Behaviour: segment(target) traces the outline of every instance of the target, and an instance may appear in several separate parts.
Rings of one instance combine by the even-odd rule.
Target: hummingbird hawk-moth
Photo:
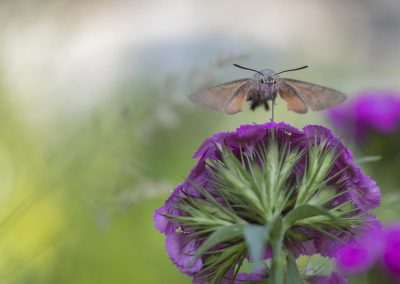
[[[323,110],[334,106],[341,103],[346,100],[346,96],[342,93],[334,89],[303,81],[285,78],[281,78],[279,74],[286,72],[300,70],[309,66],[303,66],[298,68],[285,70],[280,72],[275,72],[269,69],[265,69],[260,71],[234,64],[235,67],[256,72],[252,78],[239,79],[202,90],[191,95],[189,99],[196,103],[211,109],[224,112],[227,114],[235,114],[241,111],[246,102],[250,101],[250,109],[254,111],[257,107],[262,106],[269,111],[269,106],[268,101],[272,100],[272,121],[274,118],[274,107],[277,94],[288,104],[288,110],[303,114],[307,112],[309,107],[314,111]]]

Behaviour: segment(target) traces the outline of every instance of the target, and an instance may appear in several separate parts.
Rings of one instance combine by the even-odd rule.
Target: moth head
[[[276,81],[275,71],[269,69],[265,69],[254,74],[253,77],[258,83],[263,84],[270,86],[274,85]]]
[[[275,76],[270,76],[266,77],[265,81],[267,85],[271,86],[275,84],[276,80]]]

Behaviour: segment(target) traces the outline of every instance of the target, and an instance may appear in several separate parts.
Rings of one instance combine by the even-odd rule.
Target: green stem
[[[286,253],[283,248],[283,242],[285,231],[285,226],[283,225],[282,218],[278,217],[275,221],[272,229],[271,234],[270,242],[272,250],[272,259],[271,274],[269,278],[269,283],[274,284],[285,284],[286,257]]]
[[[283,240],[281,239],[282,240],[277,240],[273,242],[272,249],[272,263],[270,281],[271,284],[283,284],[285,283],[284,278],[284,274],[286,263],[285,251],[283,249]]]

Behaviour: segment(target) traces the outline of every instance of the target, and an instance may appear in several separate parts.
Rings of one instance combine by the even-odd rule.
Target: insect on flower
[[[272,100],[272,122],[274,119],[274,110],[275,100],[278,93],[286,102],[288,106],[288,110],[298,113],[306,113],[309,107],[314,111],[324,110],[339,104],[346,100],[346,96],[342,93],[334,89],[307,82],[286,78],[282,78],[278,75],[285,72],[300,70],[309,67],[307,66],[276,72],[269,69],[265,69],[260,71],[234,64],[235,67],[256,72],[252,78],[239,79],[202,90],[191,95],[189,99],[198,104],[214,110],[225,112],[227,114],[235,114],[241,111],[247,100],[251,102],[250,109],[254,111],[259,106],[263,105],[266,110],[269,110],[268,100]]]

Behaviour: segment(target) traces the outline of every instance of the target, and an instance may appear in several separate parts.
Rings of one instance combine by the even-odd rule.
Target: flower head
[[[358,274],[366,271],[372,267],[380,257],[382,252],[383,246],[383,240],[382,235],[380,229],[380,224],[376,223],[376,224],[363,233],[360,233],[358,237],[351,240],[347,243],[338,249],[336,261],[336,265],[338,269],[344,273],[349,274]]]
[[[296,267],[295,260],[299,255],[311,255],[318,253],[324,256],[336,256],[336,249],[343,240],[351,239],[367,223],[373,222],[374,216],[368,214],[368,210],[377,207],[380,201],[380,192],[374,181],[364,175],[354,163],[350,151],[328,129],[318,126],[307,126],[302,131],[284,123],[267,123],[242,126],[233,132],[219,133],[205,140],[193,157],[199,159],[186,180],[177,187],[162,207],[155,212],[154,219],[157,229],[167,236],[167,250],[171,259],[180,270],[195,279],[196,283],[229,281],[243,275],[238,273],[243,262],[247,258],[257,266],[263,259],[271,259],[266,271],[253,277],[265,277],[277,283],[286,276],[284,271]]]
[[[400,279],[400,223],[396,223],[398,224],[393,224],[387,227],[383,231],[384,244],[383,261],[384,265],[388,271],[390,271],[394,277]]]
[[[366,273],[374,267],[380,267],[380,270],[376,270],[386,277],[389,282],[392,280],[398,284],[400,277],[400,222],[382,227],[376,226],[361,234],[355,239],[342,246],[338,251],[338,255],[336,259],[336,265],[339,270],[346,274],[357,274]]]
[[[352,138],[357,141],[367,138],[371,133],[375,132],[383,134],[393,134],[399,129],[400,123],[400,93],[389,91],[370,91],[361,93],[347,103],[332,109],[327,112],[328,119],[330,120],[335,128],[341,131],[341,133]]]

